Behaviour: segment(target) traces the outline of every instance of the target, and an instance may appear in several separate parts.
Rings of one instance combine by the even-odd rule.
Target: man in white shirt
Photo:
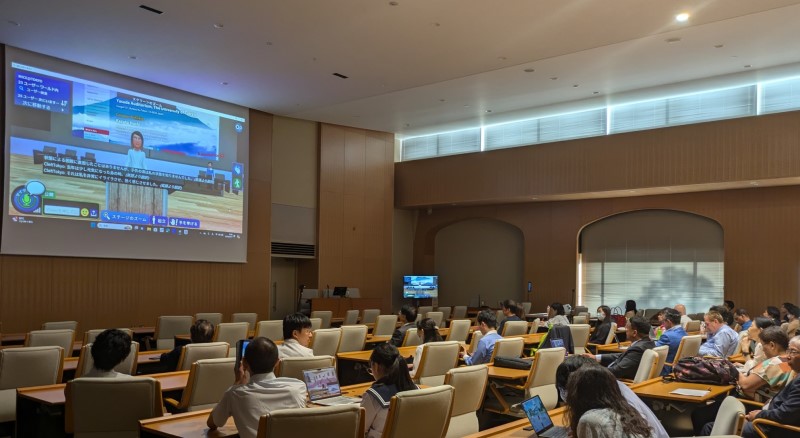
[[[283,321],[283,334],[284,340],[283,344],[278,347],[279,351],[279,355],[281,359],[289,357],[314,357],[314,352],[308,346],[312,336],[311,323],[310,319],[301,313],[294,313],[286,316]]]
[[[691,321],[692,321],[692,319],[686,315],[686,310],[685,305],[681,304],[677,304],[674,306],[674,310],[678,311],[680,314],[680,325],[685,329],[687,323]]]
[[[212,431],[226,423],[229,417],[233,417],[239,436],[243,438],[256,438],[259,420],[261,416],[269,412],[284,409],[305,407],[307,396],[307,390],[304,382],[294,378],[276,377],[272,371],[279,361],[277,346],[266,337],[259,337],[252,340],[246,348],[239,367],[234,370],[235,382],[224,394],[221,400],[212,411],[207,421],[209,427]]]
[[[711,356],[725,358],[734,354],[739,340],[738,335],[733,329],[726,325],[723,316],[718,312],[712,310],[705,314],[704,319],[706,327],[707,338],[706,342],[701,345],[699,351],[699,355],[704,356]]]

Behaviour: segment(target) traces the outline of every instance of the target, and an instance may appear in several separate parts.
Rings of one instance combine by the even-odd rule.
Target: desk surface
[[[171,350],[153,350],[151,351],[147,351],[139,352],[137,359],[137,366],[158,362],[162,353],[167,353]],[[64,360],[63,371],[73,371],[77,369],[79,357],[71,357]]]
[[[516,369],[500,367],[496,367],[493,365],[489,365],[488,370],[488,377],[490,378],[506,380],[513,380],[526,379],[530,371],[525,369]]]
[[[535,437],[534,431],[523,430],[524,427],[530,426],[530,422],[526,419],[514,421],[509,423],[466,436],[465,438],[507,437]],[[548,412],[555,426],[567,426],[564,423],[564,414],[565,408],[561,407],[548,411]]]
[[[734,387],[729,385],[724,386],[681,382],[673,381],[665,382],[660,376],[634,385],[630,387],[635,393],[641,397],[693,403],[703,403],[711,399],[727,393]],[[671,394],[669,393],[677,389],[682,389],[705,390],[710,391],[705,395],[700,397]]]
[[[337,353],[336,357],[339,360],[346,360],[365,363],[369,361],[370,356],[372,352],[371,350],[366,350],[362,351],[358,351],[342,353]],[[401,347],[398,349],[400,353],[403,357],[407,357],[412,356],[415,352],[416,346],[408,346],[406,347]]]

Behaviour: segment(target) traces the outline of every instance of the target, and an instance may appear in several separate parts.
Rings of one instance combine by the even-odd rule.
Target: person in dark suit
[[[416,310],[413,306],[405,304],[401,308],[398,317],[399,321],[403,324],[395,330],[390,341],[389,342],[396,347],[402,347],[406,332],[409,329],[416,329],[416,323],[415,323],[417,314]]]
[[[215,329],[213,323],[205,319],[201,319],[196,321],[190,328],[190,333],[191,343],[208,343],[212,341]],[[167,371],[176,371],[181,354],[183,345],[176,347],[168,353],[163,353],[160,357],[160,361],[163,368]]]
[[[622,353],[589,355],[606,367],[618,378],[622,378],[633,379],[637,372],[640,362],[645,350],[654,348],[656,344],[649,338],[650,324],[643,317],[635,316],[628,321],[626,328],[627,339],[631,340],[632,344]]]

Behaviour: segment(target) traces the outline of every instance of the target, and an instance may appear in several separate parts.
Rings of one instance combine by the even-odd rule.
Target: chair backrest
[[[577,315],[573,317],[573,324],[587,324],[588,322],[588,317],[581,315]]]
[[[691,335],[689,336],[684,336],[681,340],[673,360],[673,364],[683,358],[696,356],[698,355],[700,346],[702,342],[702,335]]]
[[[46,322],[42,324],[42,330],[61,330],[65,329],[72,330],[77,332],[78,325],[78,321],[59,321],[55,322]]]
[[[532,306],[532,303],[530,302],[521,302],[520,305],[522,306],[523,312],[523,316],[529,314]]]
[[[282,359],[279,363],[279,368],[276,373],[279,377],[291,377],[303,381],[303,371],[305,370],[329,367],[336,365],[335,356],[314,356],[312,357],[289,357]]]
[[[359,311],[358,309],[350,309],[352,310],[347,310],[345,316],[343,323],[343,325],[354,325],[358,323],[358,319]]]
[[[0,390],[11,389],[21,387],[49,385],[59,383],[62,377],[63,358],[63,348],[58,346],[43,346],[41,347],[32,347],[10,348],[0,350]]]
[[[617,322],[612,322],[609,331],[607,338],[606,336],[605,344],[609,344],[613,342],[615,338],[617,329],[618,327],[616,323]]]
[[[414,346],[421,345],[422,341],[419,337],[416,329],[411,328],[407,330],[406,329],[405,333],[402,346],[404,347],[409,346]]]
[[[363,438],[365,426],[365,410],[356,404],[342,405],[325,407],[284,409],[270,412],[260,418],[257,434],[257,438],[283,438],[293,436],[339,438]]]
[[[419,318],[424,318],[427,313],[433,311],[433,306],[419,306],[417,310],[418,319]]]
[[[538,332],[539,326],[541,322],[541,318],[535,318],[531,324],[529,330],[528,334],[534,334]]]
[[[222,313],[205,312],[195,313],[195,321],[202,320],[206,320],[212,323],[216,328],[222,321],[223,317]]]
[[[692,321],[687,322],[684,329],[687,333],[690,332],[699,332],[701,327],[701,321],[696,320],[692,320]]]
[[[572,336],[574,347],[574,354],[583,354],[585,351],[585,347],[588,341],[591,327],[587,324],[570,324],[569,327]]]
[[[101,333],[107,329],[92,329],[88,330],[84,333],[83,341],[83,345],[89,344],[94,342],[97,336]],[[126,333],[133,339],[133,330],[126,328],[121,328],[117,329]]]
[[[248,331],[253,328],[258,320],[258,314],[250,312],[246,312],[242,313],[233,313],[231,317],[231,323],[242,322],[248,322]]]
[[[661,375],[663,369],[665,365],[669,349],[669,345],[663,345],[652,349],[657,353],[659,357],[656,365],[655,374],[651,378],[657,377],[657,376]]]
[[[137,437],[139,433],[139,420],[162,416],[163,412],[160,383],[155,379],[143,377],[129,379],[109,378],[78,378],[67,383],[65,394],[65,428],[68,433],[74,433],[75,438],[88,437]]]
[[[633,380],[634,383],[638,383],[651,378],[657,366],[659,360],[659,356],[657,352],[653,351],[653,349],[646,349],[642,356],[636,373]]]
[[[736,344],[735,349],[732,355],[731,356],[739,355],[741,353],[742,345],[742,339],[747,335],[747,331],[741,331],[739,332],[738,333],[738,341]]]
[[[504,324],[502,336],[507,336],[524,335],[528,330],[528,321],[506,321]]]
[[[54,346],[58,346],[63,348],[64,357],[68,357],[71,356],[73,349],[74,337],[75,331],[71,329],[50,329],[46,330],[38,330],[29,332],[26,336],[24,346],[29,347]]]
[[[193,316],[158,316],[154,337],[155,337],[158,350],[174,349],[174,335],[185,335],[190,333],[190,329],[193,323]]]
[[[213,338],[213,342],[226,342],[230,346],[235,346],[229,349],[229,356],[235,356],[235,347],[238,340],[248,339],[248,332],[250,325],[246,322],[234,322],[230,323],[220,323],[215,329]]]
[[[467,306],[454,306],[452,316],[453,319],[461,319],[466,318],[467,312]]]
[[[728,395],[723,401],[718,410],[710,436],[729,435],[733,435],[740,436],[741,434],[745,418],[745,407],[742,402],[736,398]]]
[[[368,330],[367,325],[355,325],[351,326],[345,326],[341,327],[341,337],[337,351],[338,353],[353,351],[360,351],[364,350],[365,343]]]
[[[136,373],[137,362],[139,349],[139,343],[135,341],[131,343],[131,350],[127,357],[120,363],[113,368],[115,372],[134,376]],[[93,356],[92,358],[91,351],[92,343],[82,345],[79,357],[77,367],[75,371],[75,377],[81,377],[90,372],[94,365]]]
[[[783,332],[788,334],[788,329],[789,323],[787,322],[783,322],[780,327]]]
[[[458,365],[458,361],[460,348],[460,344],[455,341],[443,341],[441,342],[431,342],[424,344],[419,364],[414,376],[414,381],[420,384],[430,386],[440,385],[444,383],[445,376],[448,371]]]
[[[266,337],[273,341],[283,340],[283,320],[268,320],[266,321],[257,321],[254,337]]]
[[[479,425],[476,411],[481,408],[488,379],[488,365],[483,364],[471,366],[454,368],[448,371],[445,377],[444,384],[454,387],[454,401],[446,437],[460,437],[479,432]]]
[[[319,318],[322,320],[321,329],[329,329],[331,325],[332,311],[311,311],[311,318]]]
[[[382,438],[398,438],[412,436],[420,436],[422,430],[425,437],[442,437],[446,435],[453,403],[454,388],[448,384],[429,388],[407,391],[397,393],[391,400]]]
[[[442,322],[444,325],[449,318],[450,320],[450,318],[452,311],[452,307],[446,307],[437,307],[436,310],[442,312],[443,315]]]
[[[494,361],[494,358],[498,356],[519,358],[522,354],[524,346],[524,338],[505,338],[496,340],[492,354],[491,361]]]
[[[398,317],[397,315],[378,315],[373,332],[373,336],[391,336],[394,332],[397,323]]]
[[[496,320],[498,325],[507,318],[504,313],[502,309],[498,309],[497,311],[496,309]]]
[[[377,318],[380,314],[380,309],[364,309],[362,315],[361,324],[373,324],[376,322]]]
[[[433,320],[436,327],[440,327],[442,326],[443,316],[443,312],[437,311],[431,311],[426,314],[425,317]]]
[[[310,347],[313,351],[315,356],[331,356],[335,357],[341,337],[341,328],[330,328],[328,329],[319,329],[314,331],[311,342]]]
[[[235,365],[235,357],[208,359],[201,359],[192,364],[186,387],[183,392],[178,409],[190,411],[212,408],[221,400],[224,393],[234,383],[234,377],[231,371]]]
[[[564,361],[566,350],[563,346],[555,348],[538,349],[535,354],[533,364],[524,385],[526,389],[526,398],[536,395],[540,396],[547,410],[555,408],[558,402],[558,393],[556,387],[556,371],[559,365]]]
[[[588,307],[586,306],[575,306],[573,309],[573,315],[579,315],[579,314],[588,312]]]
[[[483,336],[483,332],[477,330],[472,333],[472,335],[469,346],[468,350],[468,354],[474,354],[476,348],[480,340]]]
[[[211,359],[224,358],[228,357],[229,349],[229,344],[225,342],[213,342],[209,343],[188,344],[182,347],[181,355],[178,362],[177,369],[179,371],[190,370],[191,366],[195,361],[203,359]]]
[[[448,341],[454,341],[465,342],[469,334],[469,330],[471,325],[471,321],[467,319],[453,319],[450,325],[449,332],[446,339]]]
[[[322,318],[318,318],[314,317],[316,318],[310,318],[311,324],[311,330],[314,331],[322,328]]]

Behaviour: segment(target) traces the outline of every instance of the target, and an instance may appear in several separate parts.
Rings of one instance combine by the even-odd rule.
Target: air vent
[[[271,248],[272,256],[275,257],[302,258],[315,258],[315,246],[307,244],[286,243],[278,242],[271,242]]]

